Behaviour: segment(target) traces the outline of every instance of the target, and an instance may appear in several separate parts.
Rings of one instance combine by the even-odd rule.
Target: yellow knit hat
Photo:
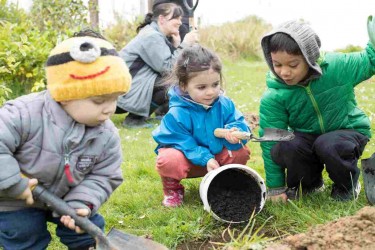
[[[131,83],[131,76],[127,67],[123,59],[119,57],[117,52],[111,44],[105,40],[87,36],[70,38],[60,43],[51,51],[46,64],[46,68],[47,88],[51,94],[52,98],[57,102],[77,99],[84,99],[90,97],[120,92],[125,93],[130,89]]]

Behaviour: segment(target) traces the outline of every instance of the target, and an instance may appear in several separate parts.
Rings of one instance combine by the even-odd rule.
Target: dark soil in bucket
[[[242,170],[234,169],[229,169],[219,173],[211,182],[208,189],[207,198],[212,211],[220,218],[227,221],[237,222],[248,221],[255,209],[255,214],[260,211],[261,195],[261,189],[256,179],[252,176]]]

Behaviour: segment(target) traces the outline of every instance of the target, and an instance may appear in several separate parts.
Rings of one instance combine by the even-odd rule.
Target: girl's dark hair
[[[154,5],[153,12],[151,13],[147,13],[144,20],[137,28],[137,33],[145,26],[149,24],[153,21],[157,20],[157,19],[159,15],[166,16],[170,14],[171,13],[173,13],[171,19],[174,19],[182,16],[183,12],[182,8],[178,5],[173,3],[162,3],[164,4],[159,4],[155,6]]]
[[[195,45],[188,47],[183,50],[179,56],[175,65],[169,82],[174,84],[178,84],[180,87],[184,87],[188,84],[189,80],[195,76],[200,72],[211,69],[220,74],[220,79],[221,85],[223,80],[222,73],[222,64],[218,56],[208,49],[196,43]]]
[[[84,29],[80,31],[74,33],[73,36],[74,37],[81,37],[86,36],[98,38],[105,40],[108,40],[98,32],[88,28],[86,29]]]
[[[296,55],[302,55],[301,49],[293,38],[287,34],[283,33],[275,33],[270,39],[269,47],[271,52],[285,51],[289,54]]]

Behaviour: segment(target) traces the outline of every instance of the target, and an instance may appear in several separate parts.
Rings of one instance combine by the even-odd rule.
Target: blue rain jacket
[[[177,86],[170,89],[168,93],[170,101],[170,108],[168,112],[164,117],[160,125],[152,133],[154,140],[159,144],[154,152],[158,153],[158,148],[174,148],[183,152],[186,158],[195,165],[205,167],[209,159],[214,158],[214,155],[220,153],[225,146],[228,150],[237,150],[241,148],[242,144],[231,144],[224,139],[215,137],[214,132],[215,128],[225,128],[229,129],[235,127],[241,131],[250,132],[250,129],[241,112],[236,109],[234,104],[231,99],[221,94],[214,103],[209,107],[196,103],[188,96],[184,96]],[[241,142],[246,145],[246,139]]]

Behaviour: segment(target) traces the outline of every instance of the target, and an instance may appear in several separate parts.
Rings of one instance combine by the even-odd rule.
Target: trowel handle
[[[32,191],[34,198],[45,203],[60,215],[68,215],[75,220],[75,224],[95,238],[105,238],[105,234],[101,230],[101,229],[94,224],[88,218],[77,215],[75,209],[69,206],[66,202],[49,191],[41,185],[37,185]]]
[[[247,132],[236,131],[232,131],[231,134],[237,138],[243,140],[247,140],[251,139],[251,134]],[[214,130],[214,135],[219,138],[225,138],[225,136],[229,130],[230,129],[226,129],[218,128]]]

